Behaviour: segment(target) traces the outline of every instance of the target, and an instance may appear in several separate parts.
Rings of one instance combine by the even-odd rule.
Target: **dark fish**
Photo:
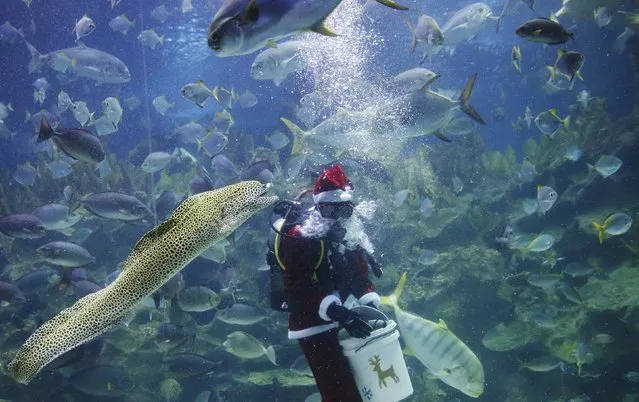
[[[189,353],[181,353],[179,354],[167,355],[163,360],[168,377],[179,378],[186,378],[211,373],[222,366],[222,361],[215,361],[211,360],[206,357]]]
[[[574,33],[569,32],[560,24],[547,18],[539,17],[528,21],[516,29],[516,34],[521,37],[533,42],[539,42],[551,45],[556,45],[565,43],[570,39],[574,39]]]
[[[175,348],[181,346],[190,341],[194,342],[196,334],[195,331],[189,330],[182,326],[169,323],[163,323],[158,328],[155,335],[156,342],[169,346],[171,348]]]
[[[163,219],[172,213],[176,206],[177,200],[174,192],[170,190],[164,190],[155,202],[155,207],[158,218]]]
[[[22,292],[27,294],[41,292],[45,290],[58,281],[59,276],[54,270],[42,269],[24,275],[17,279],[14,283]]]
[[[68,380],[69,384],[79,391],[85,394],[95,396],[122,397],[133,388],[133,383],[127,377],[124,371],[120,368],[112,366],[105,365],[90,367],[74,374]]]
[[[583,53],[576,51],[568,51],[561,49],[558,52],[558,56],[554,66],[554,73],[559,72],[564,74],[569,77],[570,81],[573,81],[575,76],[579,72],[585,61],[585,57]]]
[[[140,220],[147,217],[152,216],[151,211],[139,200],[135,197],[120,193],[112,192],[92,194],[81,201],[83,206],[92,213],[103,218],[126,221],[131,221]]]
[[[237,178],[239,174],[237,169],[233,162],[223,155],[219,154],[212,158],[212,166],[218,176],[225,180],[233,180]]]
[[[58,369],[76,364],[80,362],[93,362],[97,360],[103,352],[106,345],[106,340],[102,337],[96,339],[71,350],[61,355],[49,363],[46,367],[47,370],[53,370]]]
[[[26,302],[26,298],[20,289],[16,285],[6,282],[0,281],[0,307],[6,307],[12,304],[22,304]]]
[[[189,183],[189,188],[192,195],[198,194],[204,192],[213,190],[213,184],[206,179],[199,175],[196,175]]]
[[[272,171],[273,167],[269,161],[259,161],[252,164],[246,168],[241,172],[240,177],[243,180],[257,180],[260,175],[264,170],[268,170]]]
[[[160,309],[163,300],[168,299],[170,300],[176,297],[179,292],[184,288],[184,282],[182,273],[178,272],[161,287],[155,292],[152,295],[154,302],[156,308]]]
[[[70,278],[71,281],[74,282],[88,279],[87,272],[84,268],[76,268],[71,271]]]
[[[101,162],[105,157],[105,152],[99,139],[89,131],[83,128],[71,129],[59,129],[55,131],[44,116],[41,121],[37,142],[41,142],[52,139],[57,146],[70,157],[79,161],[92,162]]]
[[[75,294],[77,298],[81,298],[91,293],[94,293],[104,288],[96,283],[89,280],[79,280],[81,281],[72,282],[72,286],[74,290],[74,294]]]
[[[44,236],[46,231],[43,222],[38,218],[31,214],[11,214],[0,218],[0,232],[11,237],[23,239],[35,239]]]
[[[42,256],[44,260],[52,264],[64,267],[80,267],[95,262],[95,258],[85,248],[74,243],[62,241],[55,241],[46,244],[38,248],[37,252]]]

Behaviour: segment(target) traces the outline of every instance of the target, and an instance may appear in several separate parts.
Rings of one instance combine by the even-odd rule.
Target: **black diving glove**
[[[381,264],[378,262],[376,260],[371,254],[367,253],[365,253],[366,260],[367,260],[370,267],[374,275],[378,278],[380,278],[383,274],[383,270]]]
[[[326,312],[327,315],[331,320],[339,322],[341,326],[345,328],[349,335],[356,338],[365,338],[369,336],[374,329],[356,313],[343,306],[333,303],[328,308]]]

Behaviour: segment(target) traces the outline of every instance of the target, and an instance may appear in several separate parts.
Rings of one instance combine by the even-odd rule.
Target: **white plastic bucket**
[[[362,339],[350,337],[345,330],[340,331],[340,344],[348,360],[361,396],[364,402],[395,402],[403,400],[413,394],[413,389],[403,356],[399,341],[399,334],[396,324],[393,320],[388,320],[385,327],[375,329],[369,337]],[[368,321],[373,325],[381,321]]]

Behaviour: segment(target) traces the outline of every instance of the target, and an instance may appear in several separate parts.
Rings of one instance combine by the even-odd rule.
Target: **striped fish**
[[[478,397],[484,392],[484,373],[482,364],[474,353],[458,338],[450,331],[442,320],[437,323],[425,319],[409,312],[404,311],[397,305],[406,281],[406,272],[401,278],[393,294],[381,298],[382,304],[393,306],[402,339],[418,360],[436,377],[445,383],[474,398]]]

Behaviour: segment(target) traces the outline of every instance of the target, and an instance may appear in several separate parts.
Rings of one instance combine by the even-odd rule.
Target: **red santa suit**
[[[289,339],[298,339],[308,361],[317,383],[324,402],[353,402],[361,400],[347,361],[343,355],[337,337],[338,323],[331,320],[327,315],[327,309],[332,303],[342,304],[350,294],[358,298],[361,304],[379,305],[379,297],[368,277],[369,268],[364,249],[360,247],[350,250],[328,238],[305,237],[303,225],[296,225],[284,229],[288,236],[281,237],[277,245],[278,262],[284,267],[284,283],[291,307],[289,318]],[[313,191],[314,203],[346,203],[352,200],[352,184],[345,175],[340,167],[337,165],[321,174]]]

